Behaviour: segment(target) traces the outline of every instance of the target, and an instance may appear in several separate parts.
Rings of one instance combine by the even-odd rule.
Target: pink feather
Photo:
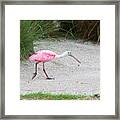
[[[52,60],[56,58],[55,57],[58,55],[56,53],[48,50],[42,50],[40,51],[39,51],[35,53],[29,57],[29,60],[33,62],[47,62]]]

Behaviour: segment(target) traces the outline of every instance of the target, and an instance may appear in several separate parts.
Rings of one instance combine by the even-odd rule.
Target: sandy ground
[[[42,70],[42,64],[41,62],[38,66],[38,74],[34,80],[31,79],[33,75],[34,69],[34,63],[27,61],[23,63],[24,62],[21,63],[20,72],[20,80],[21,78],[20,86],[20,90],[21,94],[24,94],[34,92],[41,92],[60,93],[79,94],[86,94],[91,95],[100,93],[100,46],[98,45],[89,43],[85,44],[69,41],[62,42],[54,41],[56,42],[50,41],[42,41],[37,45],[35,49],[36,51],[44,49],[50,50],[56,52],[56,53],[61,54],[62,52],[70,50],[74,56],[75,56],[81,61],[81,65],[79,67],[77,62],[73,59],[69,57],[62,58],[58,60],[45,63],[46,70],[48,74],[50,77],[54,77],[56,79],[49,80],[45,79],[45,76]]]

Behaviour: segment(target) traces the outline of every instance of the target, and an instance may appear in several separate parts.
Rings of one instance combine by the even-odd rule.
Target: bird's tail
[[[29,57],[29,61],[34,62],[35,62],[36,58],[36,54],[34,54]]]

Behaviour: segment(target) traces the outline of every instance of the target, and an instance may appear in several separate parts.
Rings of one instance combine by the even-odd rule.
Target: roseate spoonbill
[[[32,55],[29,57],[29,60],[33,62],[35,62],[35,72],[32,74],[34,74],[32,78],[33,80],[37,74],[37,67],[38,63],[42,62],[43,64],[43,72],[45,73],[46,77],[46,79],[53,79],[55,78],[50,78],[47,73],[45,69],[45,67],[44,63],[50,61],[54,60],[55,59],[61,58],[67,56],[69,56],[73,58],[78,62],[81,63],[78,59],[71,54],[71,51],[67,51],[59,55],[54,52],[53,52],[49,50],[43,50],[36,52]]]

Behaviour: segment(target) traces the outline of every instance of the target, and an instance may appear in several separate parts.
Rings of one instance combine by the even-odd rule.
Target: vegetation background
[[[20,59],[22,60],[26,60],[33,52],[34,54],[34,48],[35,44],[33,44],[37,41],[43,40],[58,40],[62,39],[67,40],[76,40],[80,42],[83,42],[90,41],[96,44],[100,43],[100,20],[21,20],[20,23]]]

